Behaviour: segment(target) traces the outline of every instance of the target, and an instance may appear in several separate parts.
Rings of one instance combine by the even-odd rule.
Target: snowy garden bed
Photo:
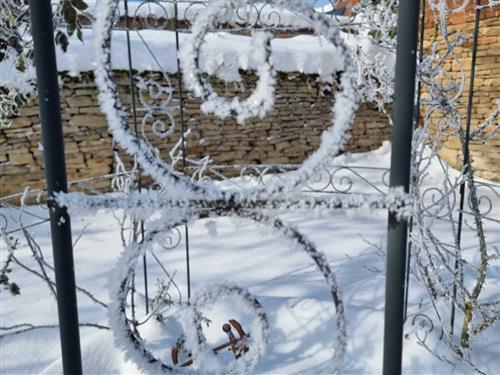
[[[189,225],[190,235],[192,284],[195,291],[217,283],[228,281],[249,289],[259,299],[267,313],[270,324],[270,337],[265,356],[254,371],[258,373],[319,373],[329,359],[335,335],[335,315],[327,287],[310,259],[299,251],[292,251],[286,242],[262,226],[240,218],[199,219]],[[291,222],[316,243],[318,248],[325,253],[331,266],[335,269],[344,301],[349,334],[347,354],[343,373],[380,373],[382,360],[384,285],[384,253],[387,224],[385,211],[340,211],[318,213],[305,211],[285,214],[281,217]],[[122,251],[119,235],[120,227],[113,215],[72,216],[75,239],[80,238],[75,247],[75,268],[78,284],[91,292],[102,302],[109,304],[109,285],[117,259]],[[441,334],[438,326],[432,328],[419,314],[430,313],[429,306],[421,306],[426,292],[412,276],[406,330],[403,372],[408,373],[465,373],[471,371],[463,364],[441,362],[420,346],[417,338],[428,336],[437,353],[446,353],[446,345],[438,339]],[[42,328],[2,338],[1,373],[55,373],[61,371],[57,328]],[[2,324],[11,326],[28,322],[37,325],[57,325],[56,303],[47,286],[37,277],[25,270],[14,267],[13,277],[21,288],[21,295],[2,297]],[[90,327],[81,329],[84,373],[137,373],[138,369],[117,349],[111,331]],[[369,165],[363,176],[382,191],[387,188],[382,178],[389,164],[389,143],[382,148],[370,153],[338,157],[333,164],[354,168]],[[180,325],[170,318],[164,325],[153,319],[140,329],[148,343],[165,362],[170,362],[170,349],[180,333]],[[223,341],[221,326],[227,319],[238,318],[245,327],[250,327],[254,317],[222,301],[206,311],[213,324],[206,330],[207,340],[214,345]],[[173,275],[182,296],[186,296],[184,241],[178,238],[180,242],[172,249],[159,249],[154,252]],[[481,368],[492,374],[498,369],[497,348],[500,340],[493,330],[483,336],[475,348]],[[109,326],[107,308],[97,304],[83,294],[79,294],[80,322]],[[47,223],[32,229],[33,235],[50,263],[50,238]],[[155,290],[157,280],[166,276],[152,257],[148,256],[150,289]],[[29,206],[22,215],[25,226],[40,220],[32,215],[46,217],[45,209]],[[137,319],[145,318],[142,276],[137,276]],[[492,266],[488,288],[492,296],[497,295],[500,288],[500,269]],[[498,224],[486,221],[486,229],[491,246],[500,246]],[[28,248],[23,244],[17,252],[19,259],[31,267],[37,266]],[[467,256],[474,256],[474,233],[467,231],[463,239],[463,247]],[[18,209],[5,209],[1,211],[9,218],[8,229],[17,227]],[[450,238],[444,221],[435,229],[444,241]],[[436,166],[432,171],[427,188],[440,179],[440,168]],[[357,192],[373,193],[374,188],[369,184],[356,183]],[[311,185],[321,190],[330,181],[323,179]],[[179,292],[172,288],[172,299],[179,298]],[[221,356],[221,361],[227,361],[231,357]],[[243,185],[257,183],[245,180]],[[494,192],[489,198],[498,199]],[[237,178],[231,182],[242,184]],[[177,243],[175,235],[170,240]]]

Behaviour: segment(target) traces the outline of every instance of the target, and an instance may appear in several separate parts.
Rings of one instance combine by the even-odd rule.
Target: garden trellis
[[[337,337],[328,371],[340,372],[345,346],[346,327],[342,299],[334,275],[325,257],[317,251],[313,243],[275,216],[284,210],[301,209],[327,210],[341,208],[357,208],[388,209],[400,219],[414,218],[411,239],[414,262],[406,266],[430,292],[439,324],[453,351],[474,366],[464,349],[467,345],[456,345],[453,334],[456,309],[467,315],[476,311],[484,319],[462,335],[461,341],[495,323],[498,305],[477,304],[483,281],[479,278],[472,294],[460,280],[460,270],[470,264],[460,256],[460,238],[463,224],[470,226],[465,217],[471,214],[478,234],[483,259],[487,257],[480,221],[498,219],[492,216],[496,202],[486,196],[478,196],[477,189],[489,189],[493,198],[498,198],[498,186],[476,182],[471,170],[467,147],[470,137],[483,138],[493,136],[498,129],[498,109],[471,135],[469,110],[466,119],[466,131],[462,134],[454,104],[455,96],[448,98],[449,87],[438,87],[434,78],[440,72],[439,57],[420,59],[419,75],[422,89],[428,88],[430,97],[421,100],[423,117],[413,139],[413,169],[411,195],[388,187],[387,170],[379,170],[382,185],[372,184],[362,175],[367,172],[362,168],[329,165],[330,160],[342,149],[357,105],[361,99],[357,88],[368,81],[359,81],[353,55],[338,36],[339,27],[353,28],[357,24],[356,16],[343,17],[323,15],[298,2],[276,1],[269,4],[235,1],[219,2],[145,1],[136,6],[132,15],[127,2],[120,8],[121,16],[116,13],[118,1],[100,2],[95,22],[97,57],[96,80],[100,89],[102,107],[106,114],[116,144],[129,153],[138,164],[130,174],[117,157],[118,174],[113,176],[113,183],[123,193],[116,196],[88,195],[75,193],[58,195],[57,203],[75,213],[124,210],[132,219],[134,233],[119,262],[110,307],[111,325],[117,336],[129,338],[118,342],[145,372],[161,369],[167,371],[179,370],[155,357],[141,338],[135,315],[135,284],[138,274],[137,261],[146,254],[153,264],[163,267],[152,247],[154,242],[165,241],[166,232],[170,248],[179,246],[181,236],[185,237],[186,259],[189,268],[189,236],[187,222],[196,218],[235,215],[269,225],[311,256],[331,290],[337,316]],[[251,117],[264,117],[273,105],[273,79],[272,32],[285,32],[304,28],[312,30],[343,51],[342,74],[331,79],[338,91],[333,112],[334,126],[325,133],[322,144],[316,153],[301,166],[212,166],[208,159],[190,160],[184,147],[189,140],[189,129],[183,118],[184,84],[204,101],[203,110],[221,117],[233,116],[242,122]],[[215,93],[200,66],[200,54],[205,34],[216,32],[221,28],[225,32],[254,36],[260,79],[248,100],[227,100]],[[265,311],[255,303],[257,297],[238,287],[225,285],[203,292],[188,294],[191,304],[179,303],[185,319],[185,346],[194,358],[194,366],[201,366],[209,351],[205,346],[198,308],[222,296],[253,306],[260,322],[260,328],[252,332],[255,343],[242,361],[236,361],[223,371],[249,371],[263,353],[267,334]],[[177,45],[182,51],[176,91],[159,60],[160,81],[138,74],[134,69],[130,35],[149,28],[167,29],[172,23]],[[420,191],[419,187],[425,179],[429,130],[436,112],[443,114],[446,124],[441,131],[463,135],[465,170],[461,176],[447,179],[442,190]],[[124,29],[128,42],[131,103],[129,109],[121,105],[113,80],[111,63],[112,29]],[[436,243],[429,221],[446,220],[457,234],[452,258],[446,244]],[[396,136],[394,144],[408,154],[408,159],[401,158],[400,181],[390,185],[398,186],[409,180],[411,125],[406,132],[407,146]],[[166,138],[176,135],[180,138],[166,161],[148,141],[151,136]],[[405,83],[407,97],[400,96],[401,102],[407,106],[406,117],[397,120],[412,125],[413,93],[414,72],[410,70]],[[399,298],[393,309],[401,320],[404,277],[402,257],[397,268],[399,279],[395,284],[389,283]],[[447,37],[444,20],[449,13],[462,11],[460,6],[449,8],[432,1],[429,5],[441,21],[441,32]],[[278,11],[281,7],[301,16],[285,27]],[[256,176],[251,187],[240,187],[241,181],[227,179],[236,172],[243,177]],[[416,22],[406,24],[414,28],[405,47],[408,59],[417,35]],[[356,194],[356,183],[370,183],[375,194],[369,195]],[[451,309],[451,330],[440,313],[445,300]],[[153,189],[141,188],[141,176],[150,175],[158,186]],[[386,372],[396,371],[402,365],[388,355]],[[426,324],[431,318],[419,312],[409,322]],[[400,243],[396,253],[406,246],[406,232],[403,226],[398,234]],[[439,137],[434,137],[431,143],[432,157],[439,151]],[[182,34],[192,31],[194,38],[183,47]],[[174,111],[180,112],[180,130],[175,131]],[[320,188],[312,182],[321,175],[328,177]],[[455,196],[460,196],[458,217],[454,216]],[[451,55],[457,41],[445,39]],[[463,76],[455,95],[463,92],[466,82]],[[161,218],[150,220],[151,211],[161,212]],[[415,6],[405,4],[405,10],[415,15]],[[402,330],[395,330],[394,345],[402,335]],[[381,75],[377,81],[383,86],[387,77]],[[426,334],[421,341],[424,346],[429,346]],[[429,243],[438,250],[430,255]],[[411,293],[406,280],[406,297]],[[145,281],[146,299],[150,292]],[[483,7],[479,2],[477,19]],[[144,281],[147,265],[144,257]],[[487,266],[487,260],[481,262],[480,267]],[[212,182],[222,178],[222,184]],[[389,25],[381,30],[388,33]],[[181,81],[180,72],[187,78]],[[341,185],[336,183],[339,173]]]

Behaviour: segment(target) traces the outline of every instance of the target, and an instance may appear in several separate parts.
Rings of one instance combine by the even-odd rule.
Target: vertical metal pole
[[[464,168],[463,173],[465,177],[460,186],[460,194],[459,213],[457,231],[457,239],[455,259],[454,270],[453,301],[452,302],[450,323],[451,327],[451,335],[453,335],[454,331],[455,316],[456,310],[454,301],[456,301],[458,277],[460,266],[459,258],[461,253],[461,242],[463,222],[463,213],[465,202],[466,193],[465,191],[468,171],[471,167],[469,145],[471,124],[473,103],[477,55],[479,26],[481,9],[481,0],[476,0],[475,20],[472,51],[472,56],[467,109],[467,113],[464,146],[464,155],[463,162]]]
[[[423,50],[425,34],[426,10],[426,0],[421,0],[420,13],[419,52],[418,56],[419,66],[423,60]],[[409,294],[410,277],[410,273],[412,250],[412,242],[408,241],[408,248],[406,266],[405,294],[404,311],[404,323],[407,319],[407,314]],[[415,108],[413,130],[414,131],[418,128],[420,121],[421,93],[422,95],[422,84],[419,79],[417,86],[417,98]],[[413,218],[410,218],[408,234],[411,235],[413,228]],[[416,176],[412,176],[411,186],[417,183]]]
[[[132,56],[130,34],[130,24],[129,15],[128,0],[124,0],[125,19],[126,27],[127,53],[129,72],[129,85],[131,93],[132,116],[135,135],[138,136],[137,106],[136,101],[136,91],[134,82]],[[143,257],[144,292],[145,294],[145,309],[147,315],[149,312],[148,279],[147,268],[147,258],[145,253]],[[139,170],[138,181],[139,186],[138,189],[140,193],[142,189],[142,178],[141,170]],[[141,220],[139,227],[141,235],[141,242],[144,238],[144,224]]]
[[[55,274],[63,369],[64,374],[82,374],[82,370],[78,314],[70,218],[65,208],[57,205],[51,198],[57,192],[67,192],[67,180],[60,106],[59,90],[52,18],[51,0],[30,0],[31,25],[34,47],[34,59],[36,68],[39,104],[45,164],[45,173],[49,199],[49,207]]]
[[[186,167],[186,153],[185,132],[183,91],[182,74],[180,63],[180,47],[179,34],[178,11],[178,5],[177,0],[174,0],[175,33],[176,39],[176,44],[178,75],[179,97],[179,109],[180,113],[181,133],[182,142],[183,162],[183,171]],[[190,260],[190,250],[189,233],[189,229],[187,224],[185,224],[185,241],[186,259],[187,279],[187,283],[188,301],[190,300],[191,294]]]
[[[398,34],[397,40],[394,112],[393,116],[394,124],[392,142],[391,173],[390,182],[391,187],[404,187],[405,191],[409,191],[411,159],[412,136],[414,113],[416,58],[418,31],[419,9],[419,0],[408,0],[399,2]],[[386,294],[384,340],[383,373],[387,375],[401,374],[405,287],[405,274],[408,226],[407,220],[398,221],[395,214],[389,213],[389,220],[387,245]]]

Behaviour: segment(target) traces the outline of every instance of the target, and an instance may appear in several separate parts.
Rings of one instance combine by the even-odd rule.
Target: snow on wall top
[[[325,78],[342,68],[340,64],[339,51],[324,39],[313,35],[301,35],[289,38],[277,38],[272,41],[272,59],[277,72],[298,72],[308,74],[317,74]],[[238,69],[257,69],[251,37],[221,32],[208,36],[201,55],[201,66],[208,74],[215,74],[227,81],[239,79]],[[138,71],[162,71],[168,73],[177,73],[175,33],[171,31],[159,30],[142,30],[131,32],[133,67]],[[58,71],[66,71],[73,75],[93,70],[95,63],[92,30],[83,30],[83,43],[72,37],[67,52],[63,53],[61,49],[57,48]],[[361,49],[366,56],[381,59],[391,72],[394,63],[394,55],[371,42],[369,38],[342,33],[347,45],[354,50]],[[7,60],[0,64],[0,86],[16,87],[26,92],[32,91],[27,81],[35,78],[35,71],[32,66],[24,73],[17,72],[11,61]],[[117,30],[113,32],[112,57],[112,65],[115,70],[128,70],[126,35],[124,30]],[[191,34],[180,34],[181,45],[190,39]],[[154,59],[150,51],[154,51]]]

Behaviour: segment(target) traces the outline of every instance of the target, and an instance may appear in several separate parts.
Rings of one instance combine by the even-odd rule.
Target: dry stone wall
[[[471,122],[472,131],[480,124],[497,108],[496,101],[500,99],[500,7],[482,9],[480,21],[475,81]],[[500,182],[500,132],[495,137],[483,143],[477,142],[470,142],[472,164],[477,176]],[[459,108],[462,115],[464,129],[467,110],[468,95],[472,56],[473,37],[455,49],[465,73],[466,84],[464,93],[460,99],[460,104]],[[448,20],[450,33],[453,39],[457,32],[472,36],[474,31],[475,7],[476,2],[471,2],[466,11],[451,15]],[[463,155],[458,137],[452,136],[443,139],[444,147],[440,154],[454,168],[461,169],[463,165]],[[426,46],[429,51],[433,43],[439,43],[441,53],[444,53],[444,45],[441,38],[435,28],[433,15],[429,12],[427,17],[426,32]],[[460,76],[460,68],[456,61],[449,60],[445,62],[444,69],[451,74],[457,81]],[[499,124],[498,116],[494,124]]]
[[[316,76],[310,75],[280,73],[278,79],[276,107],[265,119],[251,119],[243,126],[237,124],[231,119],[222,120],[200,112],[200,100],[186,93],[184,114],[186,126],[192,130],[188,142],[187,151],[190,158],[198,159],[209,155],[215,164],[299,164],[319,146],[321,133],[331,124],[331,109],[335,95],[319,83]],[[75,77],[61,74],[61,101],[68,175],[69,181],[108,174],[114,171],[114,146],[108,131],[105,117],[100,110],[97,98],[98,93],[91,73],[85,73]],[[39,111],[33,99],[29,104],[25,106],[10,128],[0,128],[0,196],[18,193],[28,186],[35,188],[44,186],[43,151],[40,136]],[[358,112],[348,149],[352,152],[363,152],[379,147],[383,141],[390,139],[391,129],[387,116],[372,106],[363,104]],[[146,121],[146,126],[142,127],[142,119],[145,114],[139,102],[138,132],[158,148],[164,158],[168,160],[168,153],[180,136],[179,110],[172,113],[177,125],[175,134],[162,140],[154,136],[151,126],[153,121]],[[218,92],[232,96],[238,94],[248,95],[257,80],[254,74],[242,72],[242,82],[226,83],[213,78],[212,83]],[[131,105],[131,99],[128,72],[117,71],[115,77],[124,106],[129,109]],[[173,97],[177,98],[177,77],[172,75],[171,80],[174,90]],[[104,181],[99,188],[104,189],[109,188],[109,181]],[[159,74],[150,72],[149,77],[159,79]],[[178,109],[178,103],[174,100],[171,104]],[[129,124],[133,128],[133,118]]]

